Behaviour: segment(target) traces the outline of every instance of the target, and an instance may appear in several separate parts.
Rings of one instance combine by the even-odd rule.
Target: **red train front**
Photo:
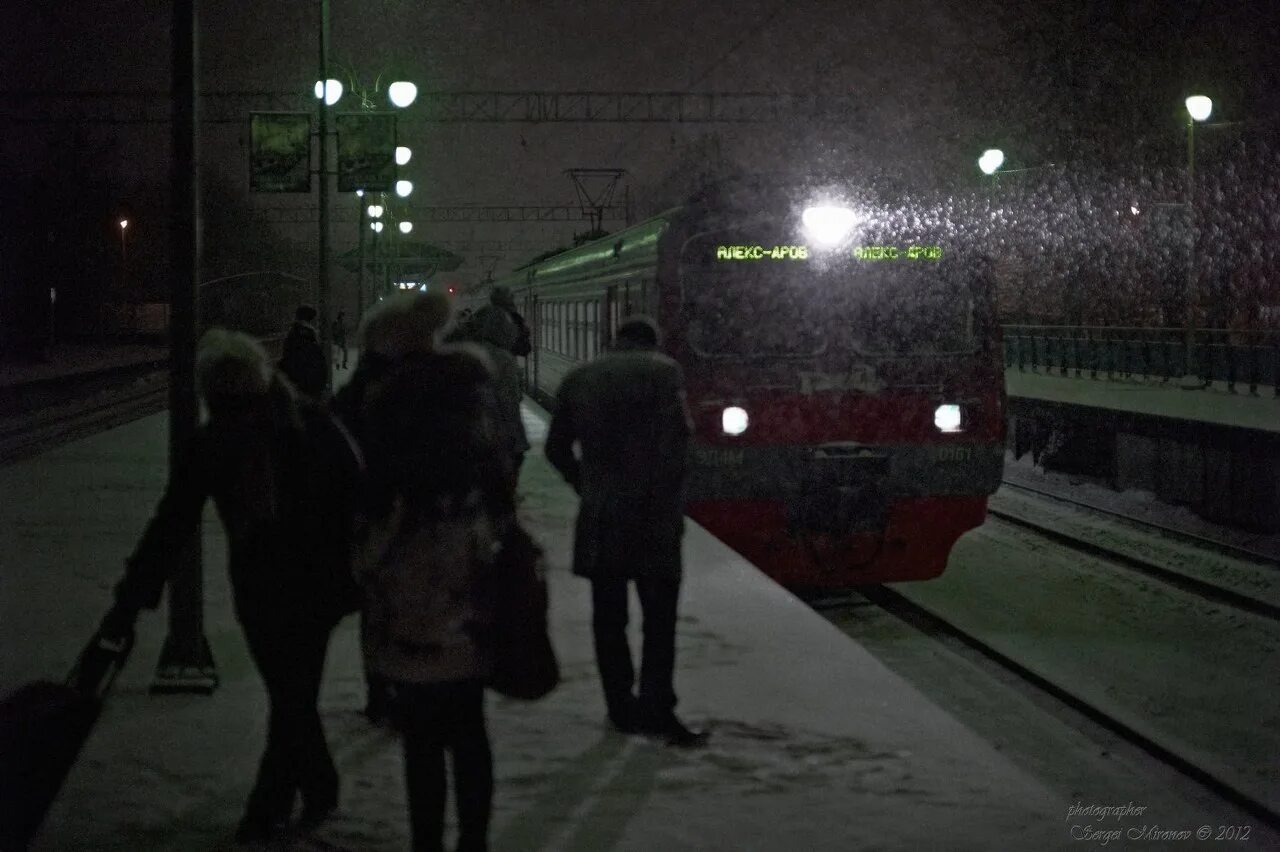
[[[913,234],[891,216],[851,205],[811,203],[761,217],[758,206],[703,205],[677,220],[663,238],[660,309],[669,352],[684,365],[696,430],[689,489],[689,515],[778,581],[792,588],[834,588],[866,583],[931,578],[941,574],[956,538],[984,521],[987,497],[999,486],[1003,454],[1003,379],[989,294],[980,267],[919,228]]]

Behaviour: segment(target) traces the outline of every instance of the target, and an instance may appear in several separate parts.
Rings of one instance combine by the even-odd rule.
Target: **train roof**
[[[646,259],[656,252],[658,240],[674,218],[682,212],[682,207],[675,206],[637,224],[518,268],[496,280],[494,284],[518,289],[534,283],[553,281],[557,279],[570,280],[612,258],[621,268]]]

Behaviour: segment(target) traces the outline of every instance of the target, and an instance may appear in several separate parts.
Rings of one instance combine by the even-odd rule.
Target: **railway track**
[[[1075,550],[1101,559],[1112,565],[1152,578],[1212,602],[1224,604],[1249,613],[1274,620],[1280,620],[1280,605],[1209,581],[1118,549],[1094,542],[1009,511],[988,507],[988,515],[1006,523],[1029,530],[1042,537]],[[1280,569],[1280,565],[1258,554],[1251,554],[1248,560],[1258,567],[1273,570]]]
[[[1274,556],[1249,549],[1166,525],[1143,519],[1058,493],[1037,488],[1007,479],[1002,479],[1002,487],[1034,495],[1117,519],[1136,528],[1149,530],[1167,538],[1191,545],[1202,550],[1215,552],[1232,558],[1254,562],[1280,570],[1280,560]]]
[[[163,371],[140,378],[130,387],[104,392],[92,398],[37,410],[19,418],[8,418],[11,422],[0,424],[0,464],[7,464],[48,450],[58,446],[164,410],[167,406],[167,375]]]
[[[1039,672],[952,621],[946,615],[912,600],[900,592],[882,585],[859,588],[857,596],[835,597],[811,600],[809,604],[820,613],[849,612],[871,604],[928,636],[957,642],[1029,687],[1048,696],[1198,784],[1222,800],[1229,802],[1274,828],[1280,828],[1280,812],[1266,802],[1185,756],[1174,746],[1170,746],[1143,732],[1087,698],[1071,686]]]

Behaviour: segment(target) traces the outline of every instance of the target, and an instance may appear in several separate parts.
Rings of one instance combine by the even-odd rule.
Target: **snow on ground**
[[[1237,385],[1237,394],[1228,393],[1224,386],[1215,385],[1207,389],[1184,390],[1173,381],[1166,383],[1153,379],[1094,379],[1036,373],[1007,368],[1005,372],[1006,388],[1009,397],[1026,397],[1071,404],[1250,428],[1274,432],[1280,431],[1280,398],[1276,398],[1272,387],[1260,387],[1258,397],[1249,395],[1247,385]]]
[[[1007,524],[991,522],[963,537],[954,550],[945,575],[931,583],[898,585],[896,589],[1041,675],[1274,808],[1280,807],[1280,713],[1271,697],[1274,673],[1280,666],[1280,626],[1274,621],[1210,602],[1139,575],[1106,567],[1101,561]]]
[[[1152,492],[1134,489],[1118,491],[1099,479],[1046,470],[1035,465],[1029,453],[1016,460],[1007,452],[1005,458],[1004,478],[1015,484],[1022,484],[1091,504],[1110,511],[1126,514],[1138,520],[1159,524],[1280,559],[1280,534],[1251,533],[1214,523],[1203,518],[1187,507],[1172,505],[1161,500]]]
[[[1073,848],[1064,798],[1053,795],[832,627],[693,524],[686,537],[686,580],[680,625],[677,685],[683,715],[714,728],[710,748],[689,753],[607,731],[591,651],[588,585],[568,572],[574,500],[534,449],[525,465],[521,511],[548,551],[554,637],[565,681],[550,698],[531,704],[491,698],[489,710],[497,773],[494,850],[787,850]],[[210,850],[226,848],[261,748],[265,699],[230,613],[221,531],[209,510],[205,530],[207,629],[223,682],[213,697],[146,695],[164,628],[163,614],[144,615],[136,653],[36,844],[40,850]],[[165,475],[165,417],[157,415],[0,470],[0,528],[5,531],[0,649],[0,690],[64,671],[106,606],[109,589],[158,497]],[[401,759],[395,735],[367,726],[357,713],[363,699],[354,620],[347,620],[334,638],[321,706],[343,778],[343,809],[321,833],[327,842],[350,849],[393,850],[408,846]]]

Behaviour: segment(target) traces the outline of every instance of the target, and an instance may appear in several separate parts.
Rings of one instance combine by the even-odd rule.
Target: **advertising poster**
[[[311,177],[310,161],[311,117],[310,113],[255,112],[250,114],[250,189],[255,192],[310,193]]]
[[[396,146],[396,115],[389,112],[363,112],[359,113],[340,113],[335,116],[338,141],[337,146],[338,192],[352,192],[360,188],[366,191],[392,191],[396,178],[395,150]]]

